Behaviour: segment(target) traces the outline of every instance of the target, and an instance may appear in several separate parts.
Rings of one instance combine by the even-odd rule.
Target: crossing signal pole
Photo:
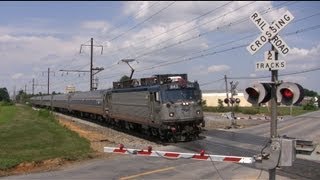
[[[276,84],[278,80],[278,70],[272,70],[271,73],[271,95],[271,115],[270,134],[270,139],[277,138],[277,105],[276,88]],[[269,170],[269,179],[275,179],[276,175],[276,168],[273,168]],[[278,53],[279,52],[275,51],[275,61],[279,60],[278,59]],[[275,50],[273,44],[271,50]]]
[[[225,75],[224,74],[225,84],[226,93],[226,97],[229,101],[229,96],[228,93],[229,93],[228,90],[227,76]],[[225,102],[227,103],[228,107],[230,106],[229,102],[230,101]]]

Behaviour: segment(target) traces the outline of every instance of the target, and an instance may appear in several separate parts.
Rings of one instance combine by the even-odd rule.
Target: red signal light
[[[281,90],[281,93],[283,97],[288,99],[292,99],[294,95],[292,91],[289,89],[285,88]]]
[[[288,82],[283,82],[285,83],[281,83],[277,88],[277,102],[286,105],[295,105],[299,103],[303,100],[304,95],[303,88],[302,86],[296,83]]]

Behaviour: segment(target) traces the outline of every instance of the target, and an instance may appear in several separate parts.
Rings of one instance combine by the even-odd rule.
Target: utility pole
[[[51,72],[49,67],[46,73],[47,73],[47,85],[46,83],[47,89],[47,94],[50,94],[50,73],[54,73],[55,74],[52,70]],[[45,72],[45,71],[43,71],[42,74],[43,77]]]
[[[101,49],[101,55],[103,52],[103,46],[101,45],[94,45],[93,42],[93,38],[91,38],[90,43],[91,41],[90,45],[82,44],[81,43],[80,50],[80,54],[82,51],[82,47],[85,46],[90,46],[90,67],[89,71],[85,70],[61,70],[59,71],[70,72],[90,72],[90,91],[98,89],[97,88],[97,84],[95,87],[94,84],[94,75],[100,72],[105,69],[102,67],[98,67],[94,68],[93,65],[93,47],[100,47]]]
[[[14,86],[13,97],[14,101],[16,101],[16,86]]]
[[[90,91],[94,90],[93,89],[93,38],[91,38],[91,49],[90,64]]]
[[[32,95],[34,95],[34,91],[35,81],[33,77],[32,82]]]
[[[48,75],[47,88],[47,94],[50,94],[50,90],[49,92],[50,86],[50,68],[48,68]]]
[[[27,85],[25,83],[25,91],[24,91],[26,95],[27,93]]]
[[[35,79],[33,77],[32,82],[32,93],[34,96],[35,87],[38,86],[48,86],[48,84],[41,84],[35,83]]]
[[[276,91],[277,86],[276,84],[278,80],[278,70],[272,70],[271,73],[271,100],[270,98],[271,104],[271,115],[270,134],[270,138],[277,138],[278,134],[277,133],[277,100]],[[276,168],[272,168],[274,169],[269,169],[269,179],[271,180],[275,180],[276,176]],[[274,51],[275,51],[275,61],[279,60],[278,59],[278,52],[272,44],[271,50]]]
[[[227,99],[229,99],[228,90],[227,76],[225,74],[224,76],[225,81],[226,95]],[[230,106],[229,101],[227,102],[228,108]]]

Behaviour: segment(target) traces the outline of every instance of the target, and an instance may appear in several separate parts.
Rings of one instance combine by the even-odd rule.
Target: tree
[[[130,80],[130,78],[128,76],[124,75],[124,77],[123,75],[119,81],[122,82]]]
[[[219,110],[224,109],[223,101],[220,99],[218,99],[218,108]]]
[[[314,91],[304,88],[304,96],[308,97],[306,96],[310,97],[314,97],[318,96],[318,93]]]
[[[3,101],[10,102],[10,99],[9,94],[7,90],[7,88],[0,88],[0,101]]]
[[[18,93],[17,97],[16,95],[16,101],[20,103],[24,103],[28,101],[31,95],[27,95],[23,90],[20,90]]]

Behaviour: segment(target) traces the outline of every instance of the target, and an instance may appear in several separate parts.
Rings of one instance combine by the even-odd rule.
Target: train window
[[[193,89],[182,89],[184,90],[178,89],[180,90],[168,90],[164,92],[164,95],[163,100],[166,102],[173,102],[187,100],[195,100],[196,98],[195,94]]]

